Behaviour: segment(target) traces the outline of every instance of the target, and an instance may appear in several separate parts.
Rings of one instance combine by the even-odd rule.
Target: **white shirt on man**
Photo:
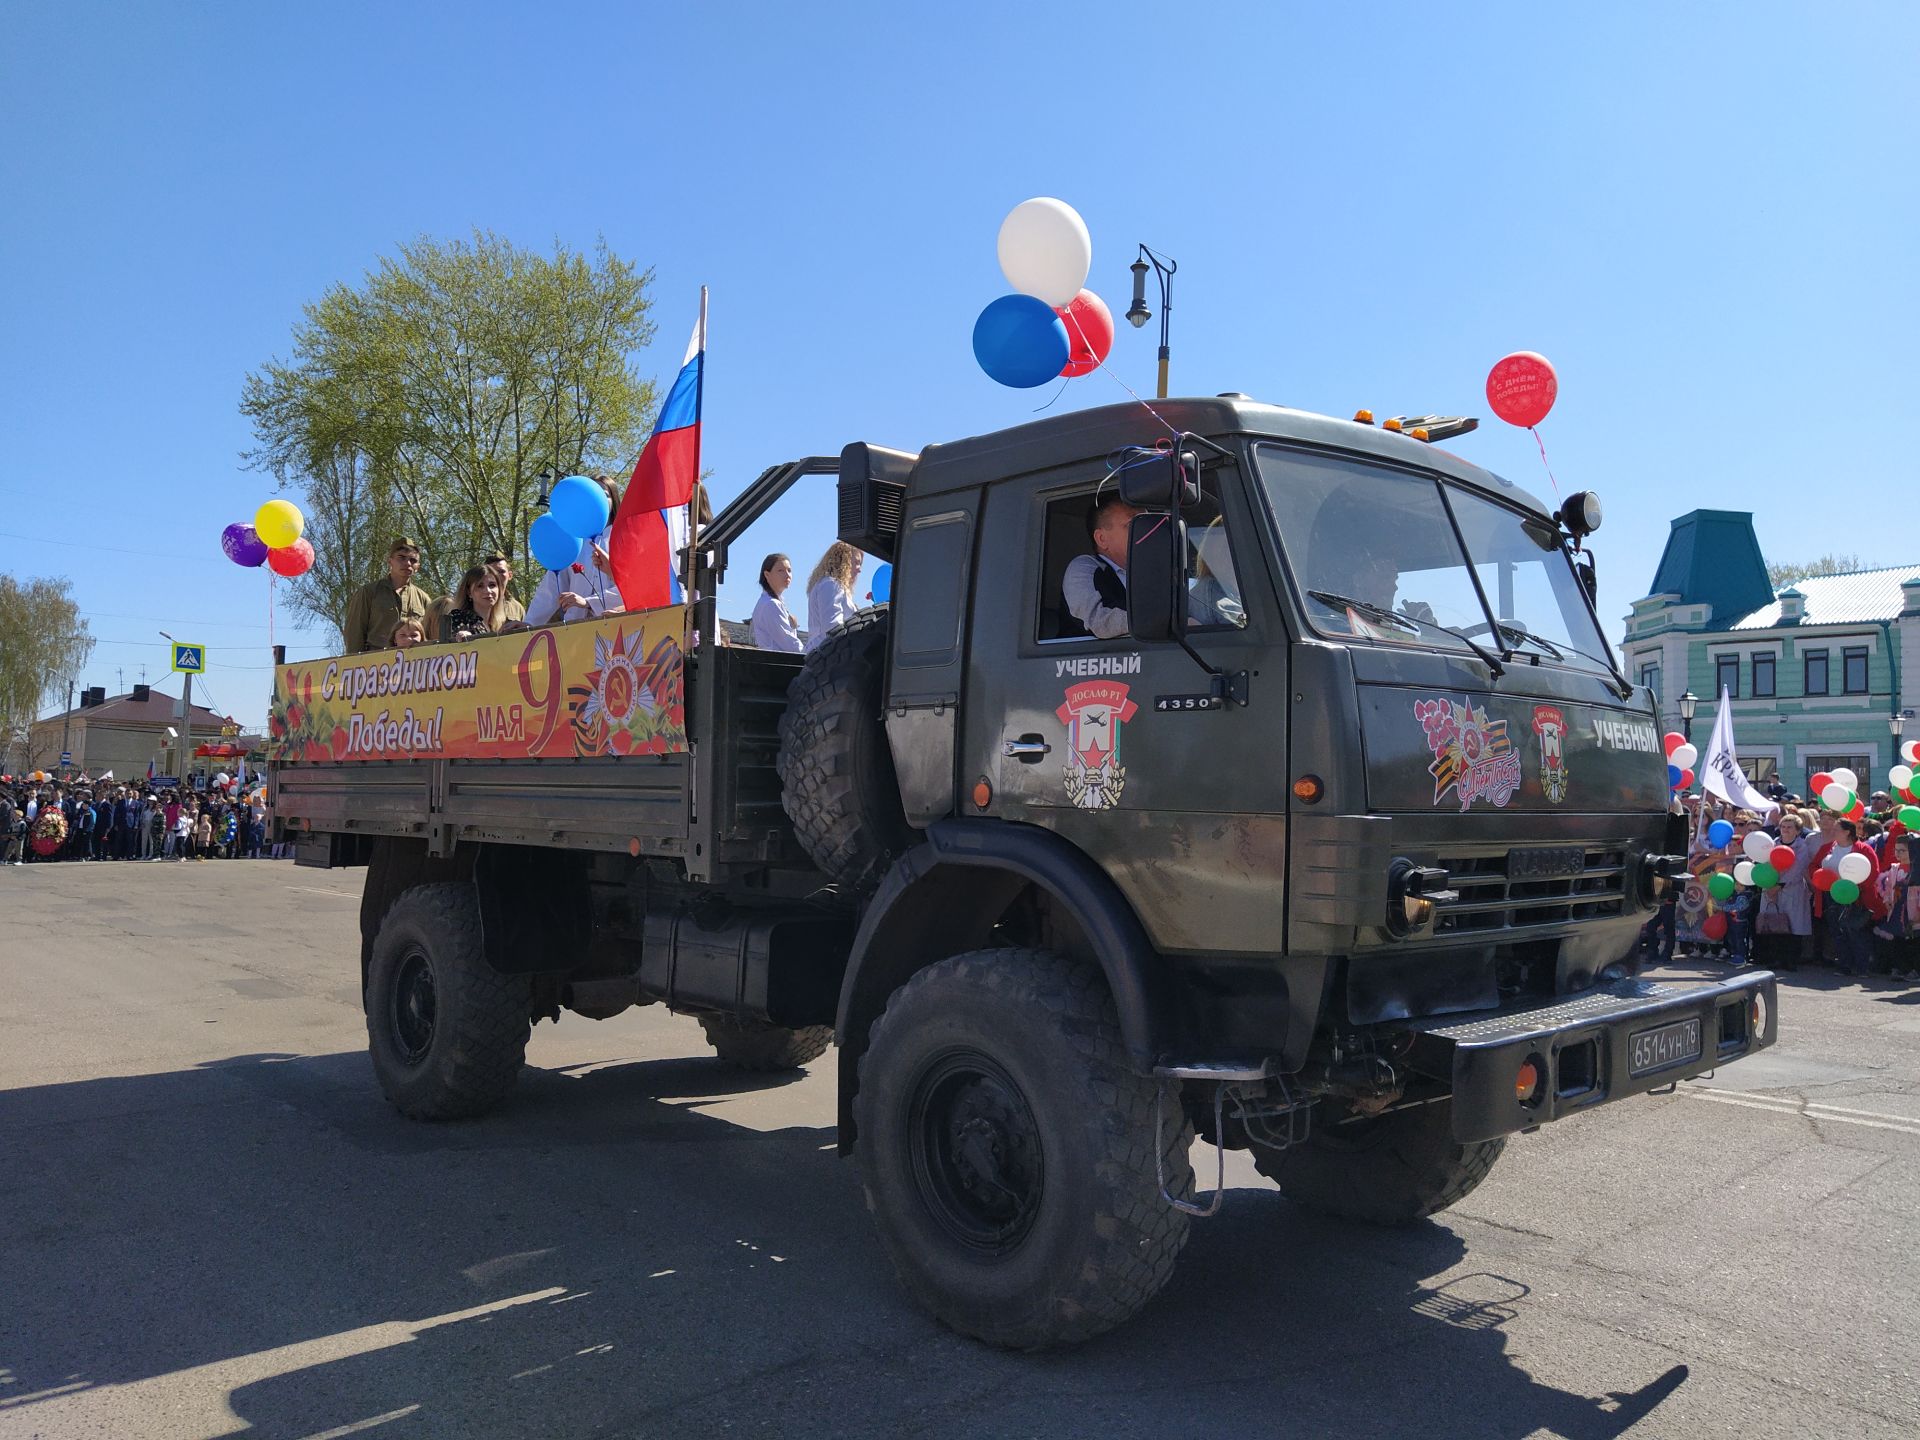
[[[1104,565],[1117,577],[1124,589],[1127,579],[1126,569],[1103,555],[1083,554],[1073,558],[1067,566],[1062,583],[1063,597],[1069,611],[1095,638],[1106,639],[1123,638],[1129,634],[1129,618],[1127,608],[1106,606],[1101,600],[1096,582],[1097,568]]]

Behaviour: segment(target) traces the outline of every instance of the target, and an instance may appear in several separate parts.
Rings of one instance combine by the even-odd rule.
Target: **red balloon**
[[[1793,866],[1796,859],[1795,852],[1789,847],[1783,845],[1774,847],[1771,851],[1769,857],[1769,863],[1784,876]]]
[[[1725,937],[1728,929],[1728,918],[1726,913],[1722,911],[1709,916],[1701,924],[1702,935],[1711,940],[1719,940]]]
[[[1823,793],[1827,786],[1832,783],[1833,777],[1829,772],[1818,772],[1810,778],[1810,793],[1816,797]]]
[[[1839,877],[1837,872],[1827,869],[1824,865],[1815,868],[1810,877],[1810,883],[1814,889],[1823,893],[1828,892]]]
[[[1107,305],[1090,290],[1082,289],[1068,305],[1055,308],[1066,327],[1070,348],[1070,359],[1060,375],[1071,378],[1088,374],[1106,359],[1111,351],[1115,334],[1114,320]]]
[[[1668,732],[1663,738],[1663,742],[1665,753],[1670,759],[1675,750],[1687,742],[1685,736],[1679,732]]]
[[[267,557],[267,564],[275,573],[285,578],[294,578],[307,572],[314,564],[315,554],[312,544],[303,537],[288,546],[270,550]]]
[[[1681,789],[1691,789],[1695,782],[1696,776],[1694,770],[1690,768],[1682,769]]]
[[[1550,362],[1536,352],[1515,352],[1504,357],[1494,365],[1487,378],[1486,392],[1489,405],[1500,419],[1521,428],[1535,427],[1549,413],[1557,397],[1557,376]]]
[[[1856,800],[1855,806],[1843,817],[1858,825],[1865,817],[1864,802]]]

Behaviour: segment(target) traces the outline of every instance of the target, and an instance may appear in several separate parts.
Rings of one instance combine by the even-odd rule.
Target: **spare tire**
[[[883,693],[890,616],[885,608],[863,610],[833,629],[809,655],[788,690],[788,705],[779,723],[780,745],[777,764],[784,808],[805,851],[828,877],[861,894],[872,890],[894,858],[916,842],[916,834],[906,821],[883,723]]]

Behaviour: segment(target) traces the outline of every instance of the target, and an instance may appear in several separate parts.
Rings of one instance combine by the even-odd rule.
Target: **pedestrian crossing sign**
[[[184,644],[175,642],[172,647],[172,669],[173,673],[203,674],[205,669],[204,646],[196,644]]]

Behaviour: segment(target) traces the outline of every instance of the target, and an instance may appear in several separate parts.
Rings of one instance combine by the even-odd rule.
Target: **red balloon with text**
[[[1557,376],[1550,362],[1537,353],[1523,351],[1507,355],[1495,364],[1487,377],[1486,394],[1490,407],[1501,420],[1521,428],[1530,428],[1539,424],[1551,410],[1557,398]]]

